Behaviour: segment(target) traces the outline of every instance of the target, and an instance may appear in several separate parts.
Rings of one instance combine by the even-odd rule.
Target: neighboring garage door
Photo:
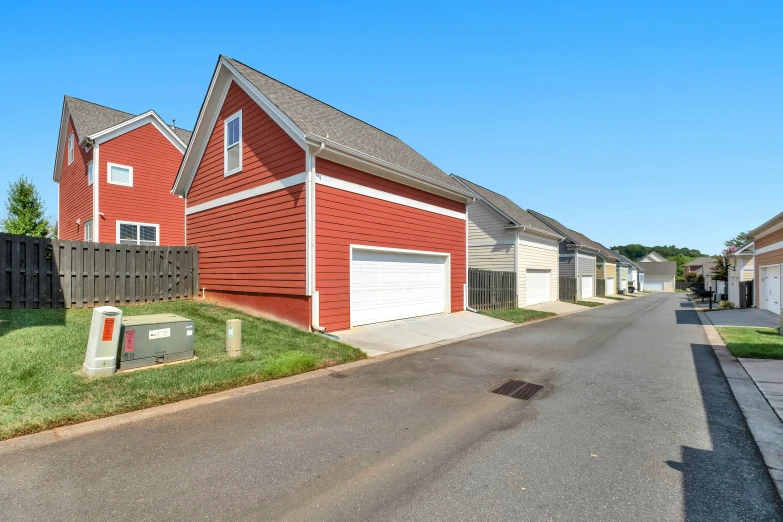
[[[664,289],[664,282],[656,282],[646,281],[644,284],[645,291],[663,291]]]
[[[425,315],[443,313],[446,309],[446,278],[447,256],[353,249],[351,255],[351,326],[387,321]]]
[[[525,289],[526,295],[526,305],[532,305],[551,301],[551,272],[548,270],[534,270],[528,269],[526,273],[526,285]]]
[[[616,293],[615,288],[615,282],[614,278],[607,278],[606,285],[606,295],[613,295]]]
[[[780,301],[780,266],[775,267],[768,267],[764,268],[764,284],[766,303],[766,309],[775,314],[779,315],[781,310]]]
[[[586,298],[593,297],[593,276],[583,276],[581,279],[582,298]]]

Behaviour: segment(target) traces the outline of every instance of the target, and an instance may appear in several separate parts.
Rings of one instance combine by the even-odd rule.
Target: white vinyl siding
[[[514,271],[514,244],[497,244],[495,245],[470,246],[468,251],[469,261],[468,260],[469,267],[489,270],[506,271]]]
[[[515,234],[507,231],[506,227],[510,223],[499,214],[484,203],[480,201],[473,204],[468,207],[468,243],[479,243],[503,241],[513,242]]]
[[[555,240],[541,237],[530,234],[520,233],[520,243],[518,253],[519,258],[518,295],[519,306],[525,306],[528,300],[526,290],[527,281],[525,275],[528,270],[541,270],[550,272],[549,282],[550,286],[549,296],[551,300],[558,300],[559,255],[557,248],[559,243]]]

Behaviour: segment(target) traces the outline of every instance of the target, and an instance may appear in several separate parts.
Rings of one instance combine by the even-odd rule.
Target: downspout
[[[325,333],[325,327],[320,326],[320,302],[319,293],[316,289],[315,268],[315,191],[316,157],[322,152],[325,147],[325,142],[321,142],[319,148],[313,153],[308,154],[309,162],[307,166],[306,185],[306,210],[307,260],[306,264],[307,266],[308,292],[311,296],[311,328],[315,331],[321,333]]]

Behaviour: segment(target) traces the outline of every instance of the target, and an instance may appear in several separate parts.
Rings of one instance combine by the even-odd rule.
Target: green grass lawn
[[[583,301],[579,300],[581,301],[576,301],[575,304],[588,307],[595,307],[603,305],[604,303],[588,301]]]
[[[783,359],[783,336],[780,336],[777,329],[768,328],[717,327],[718,331],[726,343],[729,349],[736,357],[768,359]]]
[[[91,379],[80,373],[84,359],[92,309],[53,310],[0,310],[0,440],[10,437],[176,401],[248,384],[274,379],[364,358],[364,352],[320,335],[307,333],[283,324],[249,315],[233,309],[196,301],[179,301],[122,308],[126,316],[165,313],[177,314],[194,320],[196,360],[180,364],[166,365],[135,372],[121,372],[110,377]],[[242,319],[243,355],[232,359],[224,354],[225,321],[232,318]]]
[[[613,296],[601,296],[601,298],[607,299],[620,301],[624,301],[625,299],[619,297]]]
[[[522,323],[533,320],[557,315],[554,313],[518,308],[513,309],[501,310],[494,310],[480,311],[481,314],[507,321],[517,323]]]

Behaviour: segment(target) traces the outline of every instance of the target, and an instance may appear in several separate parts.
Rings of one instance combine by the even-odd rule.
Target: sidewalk
[[[783,360],[739,358],[738,359],[767,401],[783,423]]]

